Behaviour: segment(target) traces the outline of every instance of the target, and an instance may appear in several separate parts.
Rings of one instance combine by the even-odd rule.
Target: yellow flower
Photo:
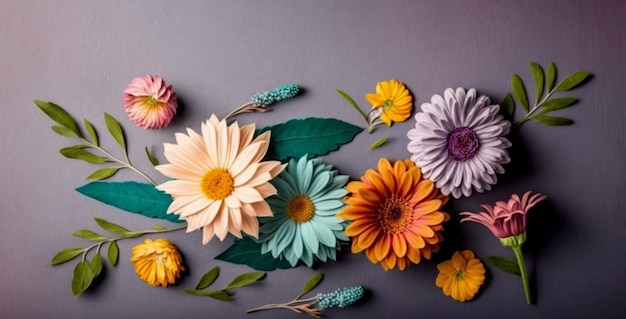
[[[136,273],[142,280],[153,286],[161,286],[166,287],[170,284],[175,284],[176,278],[180,278],[180,272],[184,270],[181,256],[177,248],[166,239],[155,239],[157,240],[146,239],[143,244],[139,244],[132,248],[132,256],[130,260],[134,265]]]
[[[484,266],[480,260],[476,258],[473,252],[469,250],[460,252],[458,251],[454,253],[451,260],[444,261],[437,266],[439,273],[436,279],[436,286],[442,288],[445,295],[462,302],[471,300],[475,295],[484,281],[485,277],[485,270]]]
[[[412,97],[403,83],[393,79],[387,81],[379,82],[376,87],[376,93],[370,93],[366,94],[366,98],[373,108],[382,108],[382,112],[380,118],[387,126],[391,126],[392,122],[400,122],[404,121],[410,117],[412,109]]]

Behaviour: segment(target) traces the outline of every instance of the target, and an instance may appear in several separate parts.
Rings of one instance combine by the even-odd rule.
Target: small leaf
[[[79,137],[77,134],[70,130],[62,126],[55,125],[50,128],[53,130],[53,131],[62,136],[69,137],[73,137],[77,138]]]
[[[543,70],[539,64],[535,62],[530,62],[530,67],[531,71],[535,84],[535,98],[536,104],[538,104],[543,93],[544,79],[544,74]]]
[[[216,267],[211,268],[208,272],[203,275],[200,280],[195,289],[197,290],[201,290],[206,288],[211,285],[215,281],[219,274],[220,268],[216,266]]]
[[[254,283],[261,279],[265,276],[265,272],[248,272],[240,275],[235,278],[228,286],[223,289],[224,290],[232,289],[242,287],[253,284]]]
[[[83,238],[94,241],[104,241],[109,239],[109,238],[96,233],[92,231],[87,229],[82,229],[84,230],[79,230],[72,233],[72,235],[78,237]]]
[[[324,273],[316,273],[311,276],[307,281],[304,286],[301,292],[295,299],[298,299],[311,291],[320,283],[324,276]]]
[[[216,290],[206,291],[201,290],[185,289],[184,292],[190,294],[200,296],[204,296],[213,298],[218,300],[225,301],[232,301],[235,300],[224,291],[220,290]]]
[[[86,119],[84,119],[84,124],[91,138],[94,145],[98,146],[99,144],[98,138],[95,130],[92,124]]]
[[[145,150],[146,154],[150,162],[153,166],[155,166],[159,165],[159,161],[149,150],[147,146],[146,145]]]
[[[95,254],[92,260],[89,264],[90,267],[94,278],[98,276],[101,272],[103,267],[102,259],[99,254]]]
[[[574,123],[571,119],[562,117],[550,116],[542,115],[538,115],[531,118],[531,119],[541,124],[549,126],[561,126],[570,125]]]
[[[152,224],[153,229],[158,230],[163,230],[167,229],[166,227],[156,224]]]
[[[569,97],[564,97],[562,98],[554,98],[547,101],[542,104],[541,113],[540,111],[539,115],[558,110],[569,107],[575,104],[579,101],[577,98]]]
[[[110,133],[116,141],[122,150],[125,155],[127,155],[126,143],[122,129],[119,123],[115,118],[108,114],[109,113],[104,112],[104,117],[105,123]]]
[[[120,167],[108,167],[106,168],[102,168],[95,171],[89,175],[86,179],[89,180],[100,180],[108,178],[112,176],[119,171]]]
[[[547,75],[547,92],[551,92],[556,82],[557,70],[555,65],[552,61],[548,66]]]
[[[366,123],[370,123],[368,117],[361,109],[355,101],[346,93],[339,89],[335,89],[341,97],[348,102],[349,105],[351,106],[365,119]]]
[[[71,285],[73,294],[75,298],[76,298],[90,286],[94,278],[94,274],[91,266],[88,261],[80,261],[75,267]]]
[[[261,254],[261,248],[262,244],[256,242],[252,239],[244,235],[243,239],[235,239],[233,244],[223,252],[214,258],[236,264],[244,264],[256,270],[269,271],[277,269],[286,269],[294,267],[286,259],[274,258],[271,253]]]
[[[51,102],[44,101],[35,99],[34,102],[37,106],[53,120],[65,128],[72,132],[77,136],[82,137],[82,136],[75,121],[71,115],[64,109],[60,106]]]
[[[53,257],[51,261],[51,265],[54,266],[59,264],[64,263],[73,259],[79,255],[85,252],[86,248],[78,247],[70,247],[64,249],[60,251]]]
[[[521,275],[520,269],[519,265],[515,259],[508,258],[499,256],[487,256],[485,259],[490,263],[502,270],[508,273],[517,275]]]
[[[104,229],[113,233],[121,235],[126,235],[132,232],[129,231],[129,230],[121,226],[98,217],[94,218],[97,224]]]
[[[527,113],[529,110],[529,104],[527,95],[526,90],[523,83],[521,79],[517,74],[513,74],[511,80],[512,89],[513,95],[524,109]]]
[[[515,111],[515,102],[511,94],[507,93],[504,99],[501,103],[500,105],[503,116],[507,119],[512,119]]]
[[[562,82],[558,84],[554,90],[555,91],[565,91],[570,90],[574,88],[585,80],[589,76],[589,72],[585,71],[578,71],[566,77]]]
[[[376,141],[369,146],[369,149],[370,151],[375,149],[385,144],[389,141],[389,137],[387,136],[382,138],[381,138]]]
[[[115,240],[110,242],[108,249],[107,255],[109,262],[111,266],[115,267],[118,261],[119,253],[119,248]]]
[[[60,149],[60,153],[67,158],[84,160],[89,163],[95,164],[99,164],[104,163],[108,161],[108,159],[104,157],[98,156],[85,150],[84,149],[72,146],[73,147],[67,147]]]

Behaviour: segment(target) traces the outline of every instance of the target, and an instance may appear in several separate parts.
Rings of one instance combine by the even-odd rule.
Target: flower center
[[[478,150],[479,146],[479,140],[477,135],[474,131],[469,128],[465,127],[460,127],[462,128],[457,128],[448,134],[447,139],[447,149],[449,154],[454,160],[459,161],[465,161],[473,157]]]
[[[459,280],[463,278],[464,274],[465,273],[461,270],[459,270],[454,273],[454,278],[457,280]]]
[[[387,99],[387,101],[386,99],[383,105],[383,109],[386,110],[387,110],[393,106],[393,101],[391,99]]]
[[[404,232],[410,223],[412,216],[412,208],[404,198],[398,198],[394,195],[387,199],[379,208],[379,221],[382,228],[385,233],[395,234]]]
[[[216,168],[211,170],[206,173],[201,181],[201,188],[206,197],[213,200],[222,200],[231,195],[234,190],[234,180],[228,170],[223,168]]]
[[[291,199],[287,206],[287,212],[289,216],[294,222],[299,223],[305,222],[309,220],[313,217],[315,209],[314,203],[311,200],[307,195],[298,195]]]

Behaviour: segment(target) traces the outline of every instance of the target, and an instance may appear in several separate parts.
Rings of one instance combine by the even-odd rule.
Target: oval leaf
[[[370,151],[375,149],[385,144],[389,141],[389,137],[387,136],[382,138],[381,138],[376,141],[369,146],[369,149]]]
[[[565,91],[570,90],[574,88],[584,81],[589,75],[589,72],[585,71],[578,71],[568,76],[560,83],[557,86],[554,90],[557,91]]]
[[[41,110],[53,120],[65,128],[72,132],[77,136],[82,137],[82,136],[75,121],[71,115],[64,109],[60,106],[53,103],[35,99],[34,102]]]
[[[248,272],[242,274],[238,276],[226,287],[223,290],[238,288],[253,284],[254,283],[261,279],[265,276],[265,272]]]
[[[544,74],[543,70],[539,64],[535,62],[530,62],[530,65],[531,73],[533,77],[535,84],[535,98],[536,104],[538,104],[543,93],[544,79]]]
[[[51,261],[51,265],[54,266],[59,264],[64,263],[73,259],[79,255],[85,252],[86,248],[78,247],[70,247],[64,249],[60,251],[53,257]]]
[[[542,104],[541,112],[538,114],[543,114],[554,111],[569,107],[575,104],[579,101],[577,98],[569,97],[564,97],[562,98],[554,98],[547,101]]]
[[[243,239],[235,239],[234,243],[227,249],[215,258],[219,260],[225,261],[237,264],[244,264],[256,270],[265,271],[269,271],[277,269],[288,269],[294,267],[285,259],[281,259],[272,257],[271,253],[261,254],[261,248],[262,244],[256,242],[252,239],[244,236]]]
[[[95,155],[81,148],[75,147],[68,147],[60,149],[60,153],[67,158],[75,159],[79,159],[93,164],[99,164],[107,162],[108,160],[107,158]]]
[[[517,74],[513,74],[511,80],[512,89],[513,95],[515,98],[526,111],[527,113],[529,110],[529,104],[527,95],[526,90],[523,83],[521,79]]]
[[[159,160],[154,156],[153,155],[149,150],[147,146],[146,145],[145,150],[146,154],[150,162],[153,166],[155,166],[159,165]]]
[[[72,235],[78,237],[83,238],[94,241],[104,241],[109,239],[109,238],[96,233],[92,231],[87,229],[82,229],[84,230],[79,230],[72,233]]]
[[[369,121],[368,116],[364,113],[358,105],[348,94],[343,91],[339,89],[336,89],[337,93],[345,100],[347,101],[349,105],[353,107],[364,119],[367,124]]]
[[[112,176],[119,171],[120,167],[112,167],[108,168],[102,168],[95,171],[86,178],[88,180],[100,180],[108,178]]]
[[[552,62],[548,65],[547,74],[547,92],[551,92],[554,87],[556,80],[557,72],[555,64]]]
[[[233,301],[233,298],[229,296],[225,291],[219,290],[205,291],[201,290],[185,289],[184,292],[190,294],[198,296],[204,296],[213,298],[218,300],[225,301]]]
[[[93,274],[93,278],[97,277],[101,272],[103,267],[102,259],[101,258],[99,254],[96,254],[92,259],[92,260],[89,264],[90,267]]]
[[[521,275],[520,269],[519,265],[515,259],[508,258],[499,256],[487,256],[485,259],[492,264],[498,268],[508,273],[517,275]]]
[[[515,102],[512,97],[510,93],[507,93],[505,97],[501,103],[500,104],[501,112],[506,119],[512,119],[515,111]]]
[[[562,117],[548,116],[542,115],[538,115],[531,118],[531,119],[541,124],[549,126],[561,126],[570,125],[574,123],[571,119]]]
[[[110,232],[121,235],[126,235],[132,232],[129,231],[129,230],[119,225],[98,217],[94,218],[97,224],[102,228]]]
[[[219,274],[220,268],[216,266],[211,269],[206,273],[203,275],[196,287],[196,290],[201,290],[206,288],[211,285],[215,281]]]
[[[75,267],[71,285],[72,291],[75,298],[76,298],[90,286],[94,278],[94,274],[90,265],[88,261],[80,261]]]
[[[54,125],[56,126],[52,126],[51,129],[58,134],[62,136],[69,137],[73,137],[78,138],[79,136],[75,133],[68,129],[62,126]]]
[[[121,127],[119,123],[115,118],[108,114],[109,113],[104,112],[104,117],[105,123],[110,133],[116,141],[122,150],[125,155],[127,154],[125,138]]]
[[[94,145],[98,146],[99,144],[98,138],[95,130],[92,124],[86,119],[84,119],[84,124],[91,138]]]
[[[112,267],[115,267],[118,261],[119,253],[119,248],[115,240],[110,242],[108,249],[107,255],[109,262]]]
[[[301,292],[295,299],[298,299],[311,291],[320,283],[324,276],[324,273],[316,273],[311,276],[307,281],[304,286]]]

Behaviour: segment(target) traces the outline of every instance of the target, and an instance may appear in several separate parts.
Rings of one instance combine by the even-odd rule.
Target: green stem
[[[527,272],[524,260],[521,249],[521,245],[516,245],[518,246],[513,246],[511,247],[513,250],[516,256],[517,261],[519,266],[525,294],[526,300],[528,304],[532,304],[531,294],[529,284]]]
[[[249,313],[255,312],[263,310],[276,309],[283,308],[292,310],[297,312],[301,312],[293,307],[296,306],[310,302],[316,301],[317,297],[313,297],[311,298],[301,300],[297,298],[293,300],[286,303],[284,303],[268,304],[247,310],[246,312]]]
[[[518,128],[522,124],[530,119],[532,114],[538,109],[556,92],[554,88],[552,91],[548,92],[544,98],[539,102],[536,101],[534,106],[533,107],[522,119],[517,122],[513,124],[512,129],[514,129]]]

